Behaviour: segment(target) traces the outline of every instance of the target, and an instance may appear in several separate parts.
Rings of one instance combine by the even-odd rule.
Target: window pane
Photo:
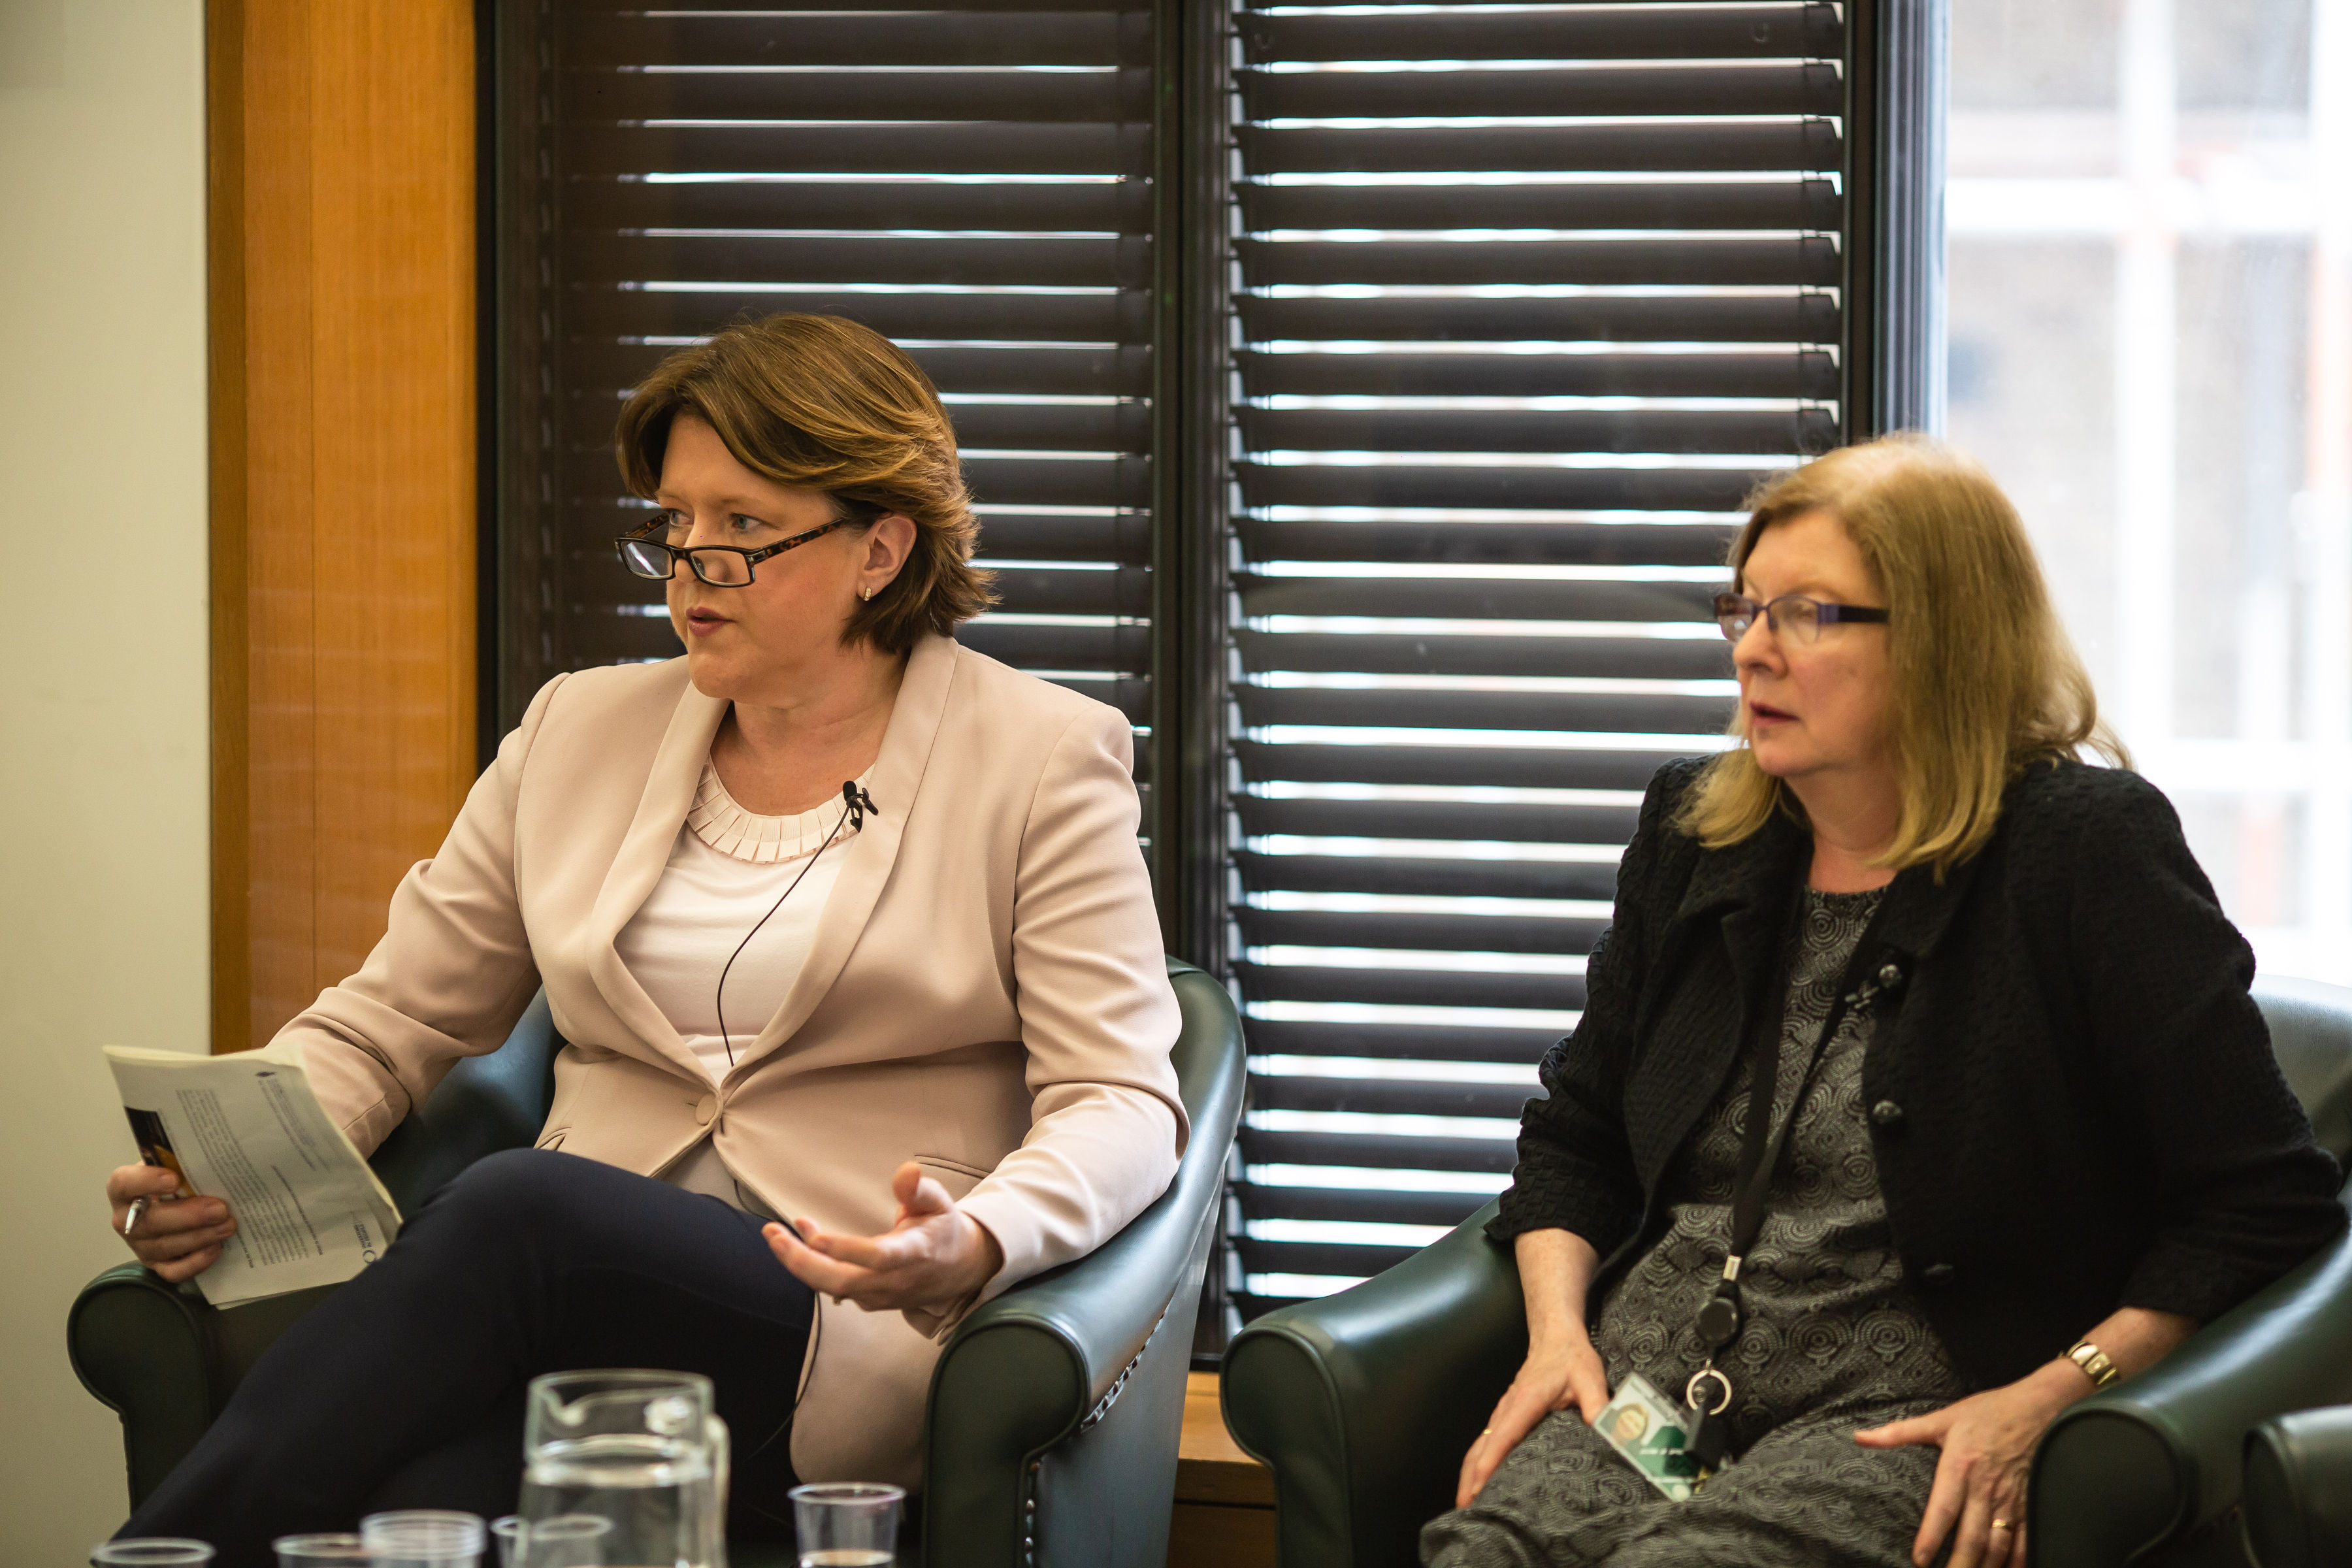
[[[2346,505],[2352,468],[2352,25],[2316,18],[2312,0],[1954,0],[1950,138],[1950,436],[1987,460],[2022,509],[2110,716],[2145,771],[2179,805],[2192,845],[2268,971],[2352,982],[2352,552]]]

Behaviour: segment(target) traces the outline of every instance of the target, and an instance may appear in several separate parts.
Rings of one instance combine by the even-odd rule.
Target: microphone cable
[[[825,851],[830,848],[845,825],[861,828],[866,813],[879,813],[869,794],[853,781],[844,782],[841,792],[845,806],[842,816],[775,902],[743,938],[722,968],[713,1004],[722,1036],[722,1043],[730,1068],[737,1063],[723,1013],[724,986],[734,962],[802,881]]]

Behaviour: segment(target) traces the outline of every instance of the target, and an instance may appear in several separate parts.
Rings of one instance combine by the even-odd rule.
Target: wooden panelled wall
[[[477,595],[474,42],[469,0],[214,0],[207,5],[213,456],[214,1049],[254,1046],[360,963],[383,929],[388,897],[408,866],[433,852],[474,775]]]

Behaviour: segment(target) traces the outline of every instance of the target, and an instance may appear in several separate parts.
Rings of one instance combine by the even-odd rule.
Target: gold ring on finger
[[[2011,1521],[2000,1519],[1995,1519],[1990,1521],[1990,1529],[2006,1531],[2011,1528]]]

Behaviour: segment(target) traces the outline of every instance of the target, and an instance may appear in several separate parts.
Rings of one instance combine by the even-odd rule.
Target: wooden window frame
[[[321,6],[306,0],[213,0],[206,8],[211,452],[214,1050],[258,1046],[326,986],[355,971],[383,929],[388,898],[406,868],[433,853],[477,773],[478,595],[475,20],[471,0],[375,0]]]

